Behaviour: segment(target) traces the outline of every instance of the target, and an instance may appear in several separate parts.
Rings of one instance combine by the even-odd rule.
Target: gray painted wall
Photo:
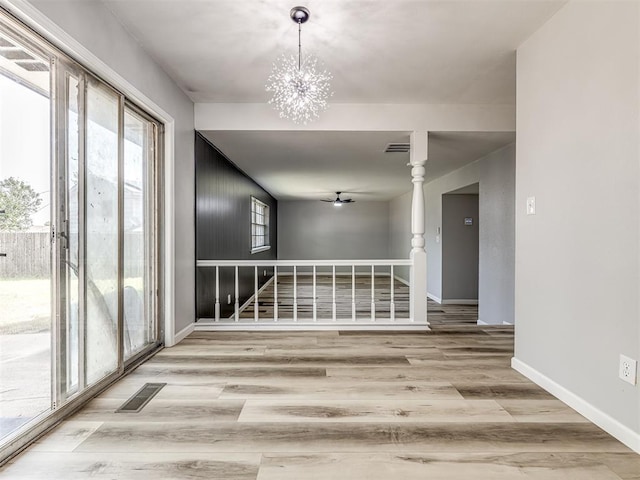
[[[513,323],[514,267],[515,250],[514,237],[515,145],[511,144],[424,186],[425,193],[427,269],[427,286],[430,296],[442,299],[442,243],[436,241],[437,227],[442,227],[442,194],[476,183],[480,182],[479,205],[480,228],[479,237],[479,319],[491,324]],[[391,220],[391,226],[395,230],[390,237],[390,251],[395,254],[409,251],[411,234],[409,217],[403,217],[403,211],[410,213],[411,191],[390,201],[390,212],[401,220]]]
[[[411,248],[411,199],[412,201],[411,192],[396,198],[389,202],[389,249],[390,257],[394,259],[409,259]],[[396,267],[394,273],[398,276],[408,281],[410,272],[408,267]]]
[[[358,202],[340,207],[335,207],[330,203],[315,201],[278,201],[278,259],[383,259],[389,257],[389,202]]]
[[[175,331],[178,332],[195,320],[194,299],[194,195],[194,107],[191,101],[126,31],[104,4],[100,2],[80,2],[76,0],[38,0],[29,2],[91,52],[172,116],[175,121],[175,177],[174,181],[175,201],[175,311],[170,313],[175,320]]]
[[[479,196],[471,194],[444,194],[442,200],[442,231],[441,235],[442,251],[442,300],[478,300],[479,228]],[[472,225],[465,225],[465,218],[472,218]]]
[[[479,310],[478,316],[480,321],[491,324],[514,323],[515,269],[515,144],[491,154],[482,160],[482,167],[480,171],[480,190],[479,194],[480,216],[479,243],[480,247],[479,264]]]
[[[640,355],[639,269],[640,247],[640,131],[639,127],[640,5],[636,2],[570,2],[518,49],[517,76],[516,281],[516,358],[634,432],[640,433],[640,388],[618,380],[619,353],[638,359]],[[526,198],[536,196],[537,215],[526,216]]]

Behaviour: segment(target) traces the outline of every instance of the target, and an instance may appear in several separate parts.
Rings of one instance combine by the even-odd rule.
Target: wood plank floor
[[[509,367],[514,338],[512,327],[477,327],[475,306],[439,306],[429,302],[432,331],[423,333],[352,332],[195,332],[174,348],[163,350],[1,470],[0,477],[14,480],[37,479],[220,479],[228,480],[441,479],[463,480],[562,479],[640,480],[640,457]],[[117,408],[146,382],[167,382],[166,386],[140,413],[114,413]]]
[[[370,322],[372,293],[371,276],[360,273],[356,277],[354,292],[351,275],[336,275],[336,319],[352,320],[353,297],[355,293],[356,318]],[[316,278],[316,312],[318,320],[333,320],[333,279],[331,275],[318,274]],[[299,321],[313,318],[313,277],[309,275],[298,275],[296,285],[297,312]],[[373,297],[375,301],[375,314],[377,318],[390,318],[391,290],[391,277],[378,275],[374,279]],[[292,276],[279,276],[278,281],[278,318],[283,319],[293,319],[294,285]],[[398,320],[409,318],[409,287],[403,283],[394,279],[393,289],[394,294],[395,316]],[[258,296],[258,310],[260,318],[270,324],[274,316],[275,289],[272,281]],[[240,314],[240,321],[254,322],[255,301],[252,301]],[[233,315],[228,319],[220,318],[221,323],[234,322]]]

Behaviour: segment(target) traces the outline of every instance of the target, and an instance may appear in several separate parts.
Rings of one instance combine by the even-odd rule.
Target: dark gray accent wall
[[[239,169],[223,154],[200,134],[196,133],[195,143],[196,211],[196,260],[275,260],[277,256],[277,201],[252,179]],[[250,228],[251,200],[252,196],[268,205],[270,212],[270,228],[269,233],[271,249],[263,252],[252,254]],[[213,318],[215,314],[215,268],[196,268],[196,318]],[[220,292],[221,316],[228,316],[232,314],[235,300],[234,268],[221,268],[220,277]],[[253,268],[240,269],[239,282],[239,304],[246,302],[254,293],[254,281]],[[260,286],[271,277],[273,272],[261,269]],[[231,304],[227,301],[231,294]]]

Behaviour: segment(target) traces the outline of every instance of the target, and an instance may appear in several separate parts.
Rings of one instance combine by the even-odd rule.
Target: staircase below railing
[[[411,260],[338,260],[276,261],[201,260],[196,263],[199,269],[215,270],[215,291],[211,292],[211,299],[214,303],[212,318],[199,318],[196,326],[197,330],[352,329],[386,328],[391,329],[427,329],[426,317],[417,321],[410,316],[412,300],[408,283],[401,277],[410,278]],[[243,295],[246,300],[241,305],[240,277],[245,278],[253,272],[253,293]],[[221,294],[221,274],[233,274],[233,293]],[[233,306],[232,311],[227,304],[231,297]]]

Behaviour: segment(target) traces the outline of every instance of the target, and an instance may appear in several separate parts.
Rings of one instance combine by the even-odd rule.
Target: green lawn
[[[36,333],[49,331],[51,327],[50,279],[5,279],[0,281],[0,334],[11,334]],[[132,279],[125,279],[125,284],[141,290],[143,283],[141,277]],[[107,289],[112,285],[110,281],[101,286],[101,282],[96,282],[98,287]]]
[[[51,308],[50,295],[50,279],[28,279],[22,280],[8,279],[0,281],[0,334],[36,333],[50,331]]]

